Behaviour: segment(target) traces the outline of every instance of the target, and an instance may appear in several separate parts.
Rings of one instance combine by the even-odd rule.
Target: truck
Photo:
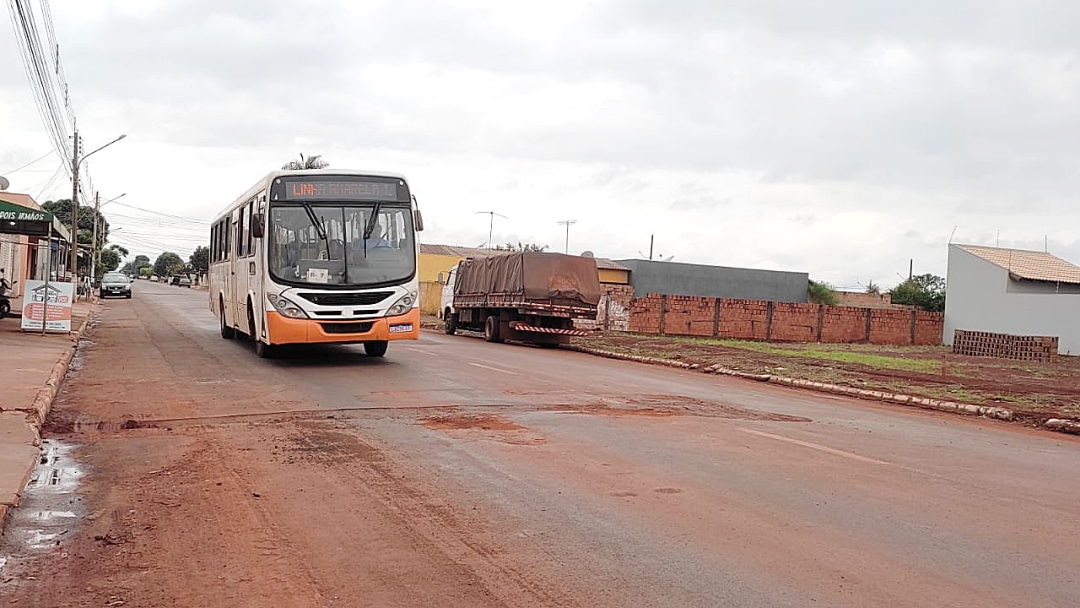
[[[483,332],[487,342],[518,341],[553,347],[566,342],[573,336],[585,336],[588,332],[574,328],[574,319],[596,319],[600,297],[600,286],[596,264],[593,258],[546,252],[525,251],[467,258],[451,269],[443,287],[439,315],[443,320],[446,333],[452,335],[459,329]]]

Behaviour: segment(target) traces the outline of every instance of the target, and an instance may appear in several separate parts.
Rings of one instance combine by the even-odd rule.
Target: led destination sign
[[[275,181],[272,190],[272,200],[286,201],[371,201],[392,202],[409,200],[406,187],[397,180],[378,181],[359,179],[313,179],[296,178]]]

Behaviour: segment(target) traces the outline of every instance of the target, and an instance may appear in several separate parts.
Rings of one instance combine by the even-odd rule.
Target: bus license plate
[[[406,323],[404,324],[390,324],[390,333],[405,333],[413,331],[413,323]]]

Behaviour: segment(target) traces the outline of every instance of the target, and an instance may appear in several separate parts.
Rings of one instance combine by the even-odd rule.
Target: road
[[[1080,483],[1080,440],[1012,425],[801,392],[741,380],[428,332],[413,343],[392,343],[385,359],[366,359],[358,346],[297,349],[260,361],[246,342],[221,340],[203,292],[139,281],[132,300],[109,300],[53,412],[46,436],[63,451],[69,444],[81,481],[77,494],[58,494],[70,511],[55,542],[23,543],[35,525],[33,501],[12,524],[0,570],[0,597],[27,606],[869,606],[1080,606]]]

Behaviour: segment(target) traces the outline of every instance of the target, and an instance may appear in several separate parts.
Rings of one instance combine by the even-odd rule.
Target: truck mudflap
[[[560,335],[567,336],[577,336],[581,337],[588,336],[589,332],[585,330],[538,327],[529,325],[522,322],[511,322],[509,326],[514,330],[524,332],[529,332]]]

